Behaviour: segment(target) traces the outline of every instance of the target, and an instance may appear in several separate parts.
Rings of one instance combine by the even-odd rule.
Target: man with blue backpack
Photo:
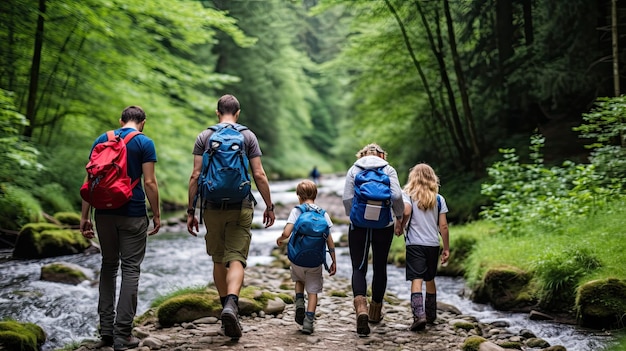
[[[352,266],[352,286],[356,316],[357,334],[362,336],[370,334],[369,322],[378,324],[382,319],[382,306],[387,284],[387,259],[394,233],[394,219],[396,225],[400,225],[404,210],[404,204],[402,198],[402,192],[396,171],[386,160],[387,154],[378,144],[368,144],[356,154],[357,159],[347,173],[342,198],[346,214],[350,216],[350,226],[348,234],[349,249]],[[366,295],[368,289],[366,279],[370,246],[372,251],[372,295],[369,310]]]
[[[240,113],[240,102],[232,95],[224,95],[219,99],[216,112],[219,119],[219,123],[201,132],[196,139],[193,151],[194,158],[193,169],[189,182],[187,228],[190,235],[197,236],[199,229],[199,222],[195,215],[196,205],[200,208],[200,219],[204,221],[206,229],[206,249],[213,262],[213,278],[223,307],[221,317],[224,334],[237,341],[243,334],[238,315],[238,302],[251,241],[251,228],[256,201],[251,192],[249,167],[258,190],[266,206],[263,215],[263,223],[267,229],[275,222],[274,207],[271,198],[269,183],[261,161],[261,152],[256,135],[246,127],[237,123]]]
[[[322,292],[323,286],[323,266],[329,271],[330,277],[336,273],[336,260],[334,242],[330,233],[330,228],[333,224],[328,214],[314,203],[317,195],[317,188],[314,182],[310,180],[304,180],[297,185],[296,190],[300,205],[295,207],[290,213],[282,234],[276,241],[277,245],[281,246],[283,242],[289,238],[287,250],[288,257],[291,262],[291,276],[295,284],[296,302],[295,321],[302,326],[301,331],[306,334],[313,334],[316,307],[318,299],[318,294]],[[328,266],[326,262],[326,246],[333,262]],[[305,288],[307,292],[308,303],[305,311],[304,292]]]

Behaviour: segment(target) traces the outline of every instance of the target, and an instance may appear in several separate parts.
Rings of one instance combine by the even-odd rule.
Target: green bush
[[[5,183],[0,183],[0,228],[11,230],[18,230],[27,223],[43,221],[42,210],[37,200],[27,190]]]
[[[75,210],[75,207],[67,196],[67,192],[60,184],[54,183],[49,183],[33,189],[33,194],[39,201],[44,211],[48,213],[63,212],[69,212]]]
[[[520,163],[519,158],[514,149],[500,149],[505,160],[496,162],[487,169],[491,180],[483,184],[481,192],[493,201],[493,205],[481,212],[482,216],[501,225],[507,233],[518,234],[524,226],[535,226],[540,225],[546,230],[556,229],[573,216],[583,215],[601,209],[612,196],[619,194],[619,190],[614,187],[605,187],[603,180],[604,174],[597,172],[594,164],[580,165],[567,160],[561,167],[544,167],[541,150],[544,145],[544,138],[535,134],[531,139],[531,163],[527,164]]]
[[[601,267],[601,263],[592,250],[586,247],[573,247],[566,250],[554,250],[548,251],[534,264],[535,275],[538,279],[540,294],[540,303],[544,306],[549,306],[554,310],[562,309],[567,310],[574,305],[576,292],[580,278],[594,270]]]
[[[589,112],[583,115],[584,124],[573,129],[580,132],[582,138],[590,139],[593,142],[585,147],[592,149],[591,160],[601,173],[605,175],[604,182],[607,187],[616,187],[623,188],[626,183],[626,149],[626,95],[612,98],[599,98],[596,102],[596,107]]]

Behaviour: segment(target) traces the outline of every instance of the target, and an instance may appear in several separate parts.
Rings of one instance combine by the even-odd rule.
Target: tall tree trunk
[[[620,87],[619,64],[619,60],[618,41],[619,39],[617,27],[617,0],[611,0],[611,15],[612,21],[611,25],[612,41],[613,70],[614,92],[614,96],[616,97],[620,96]]]
[[[434,96],[433,96],[428,82],[421,66],[415,55],[409,40],[405,27],[396,10],[388,0],[384,0],[387,6],[393,15],[400,28],[406,48],[419,75],[428,97],[429,102],[432,110],[436,109],[436,106]]]
[[[36,120],[36,105],[40,67],[44,33],[44,15],[46,11],[46,0],[39,0],[39,13],[37,23],[37,27],[35,35],[35,41],[30,76],[29,92],[26,112],[26,116],[30,123],[25,129],[24,136],[31,137],[32,135]]]
[[[469,101],[469,98],[462,68],[456,45],[456,39],[448,0],[444,0],[444,8],[447,25],[450,49],[457,78],[458,87],[460,94],[471,145],[473,154],[472,155],[472,170],[478,173],[483,171],[482,158],[472,112]]]
[[[531,0],[522,0],[523,12],[524,24],[524,28],[525,42],[527,46],[530,46],[534,41],[533,25],[532,16],[532,5]]]
[[[495,0],[496,22],[495,32],[497,36],[497,43],[499,70],[498,78],[503,89],[502,101],[506,115],[506,119],[508,131],[511,132],[518,130],[523,119],[520,104],[513,92],[514,88],[507,84],[507,77],[510,71],[507,65],[508,60],[512,58],[514,53],[513,46],[514,27],[513,26],[513,13],[512,0]]]
[[[428,22],[423,11],[419,0],[415,4],[421,18],[423,25],[426,30],[431,49],[438,62],[440,74],[443,83],[445,87],[446,93],[450,107],[451,113],[450,113],[452,121],[444,120],[444,124],[448,129],[452,140],[463,164],[468,158],[469,151],[460,120],[454,94],[447,71],[445,61],[443,56],[442,41],[440,30],[437,31],[438,35],[438,44],[436,43]]]

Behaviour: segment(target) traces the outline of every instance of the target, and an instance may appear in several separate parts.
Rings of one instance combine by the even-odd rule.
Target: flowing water
[[[20,321],[37,323],[46,331],[48,338],[43,347],[44,351],[54,350],[74,341],[79,341],[85,338],[95,338],[98,318],[96,308],[98,297],[97,283],[86,281],[76,286],[40,281],[40,267],[52,262],[62,261],[77,264],[87,269],[95,279],[100,265],[100,255],[75,255],[36,260],[6,261],[0,264],[0,319],[11,318]],[[142,268],[140,283],[138,314],[145,312],[154,298],[182,287],[205,285],[212,280],[212,264],[209,256],[205,253],[204,239],[189,236],[186,232],[160,234],[149,238],[146,256]],[[563,345],[570,351],[602,350],[613,341],[612,337],[601,332],[585,330],[574,326],[528,320],[526,314],[515,314],[496,311],[485,305],[476,304],[463,297],[464,281],[460,278],[437,277],[438,300],[458,307],[464,314],[473,315],[483,322],[502,320],[509,321],[513,332],[525,327],[554,345]],[[249,265],[263,264],[271,261],[270,253],[284,225],[284,220],[278,220],[271,228],[254,230]],[[409,284],[404,277],[404,269],[389,265],[388,291],[403,299],[409,299]],[[296,182],[272,182],[272,197],[275,202],[293,202],[296,197],[293,191]],[[346,248],[337,248],[338,276],[350,278],[351,270]],[[320,191],[341,193],[343,185],[343,179],[326,178]],[[332,234],[336,241],[348,229],[344,226],[334,226]],[[262,215],[259,211],[255,216],[255,221],[260,221]],[[10,252],[1,253],[5,258]]]

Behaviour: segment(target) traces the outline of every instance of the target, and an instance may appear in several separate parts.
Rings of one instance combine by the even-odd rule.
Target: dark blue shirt
[[[127,172],[132,181],[142,178],[142,164],[148,162],[156,162],[157,160],[155,145],[153,141],[143,134],[137,134],[127,145]],[[141,179],[133,189],[133,196],[129,202],[120,208],[114,209],[96,209],[96,213],[100,214],[119,215],[131,217],[142,217],[147,215],[145,195]],[[130,128],[120,128],[115,130],[115,134],[124,137],[136,129]],[[105,132],[95,140],[92,149],[98,144],[107,141],[107,136]]]

